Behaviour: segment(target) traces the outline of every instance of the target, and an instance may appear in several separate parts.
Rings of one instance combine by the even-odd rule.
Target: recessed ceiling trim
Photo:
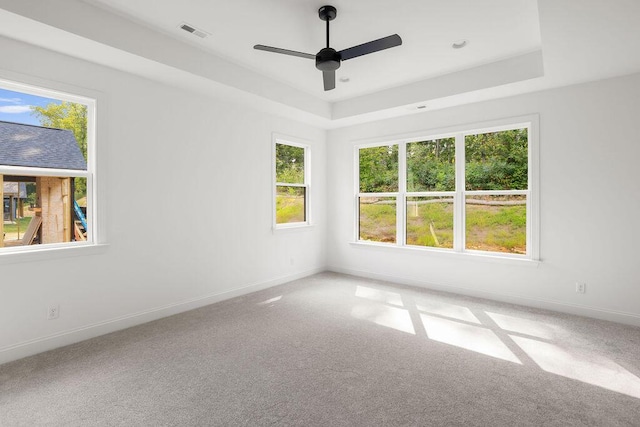
[[[160,33],[131,20],[79,0],[60,0],[66,7],[43,7],[50,4],[43,0],[26,2],[19,2],[0,0],[0,35],[19,40],[66,54],[136,74],[148,76],[151,71],[170,67],[185,74],[185,79],[205,79],[215,83],[217,87],[226,86],[241,93],[238,98],[248,95],[267,99],[272,103],[300,110],[304,115],[313,115],[323,121],[331,118],[331,105],[326,101],[214,55],[175,37]],[[57,43],[53,40],[65,38],[66,43]],[[113,60],[116,50],[121,59]]]
[[[338,102],[333,104],[332,119],[336,120],[381,110],[413,104],[421,104],[431,100],[444,98],[460,94],[532,79],[544,76],[542,51],[537,51],[465,70],[367,95]]]

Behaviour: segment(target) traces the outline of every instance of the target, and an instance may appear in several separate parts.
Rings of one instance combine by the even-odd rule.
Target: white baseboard
[[[162,318],[261,290],[326,271],[328,271],[423,288],[449,292],[538,308],[616,322],[640,327],[640,316],[635,314],[601,309],[592,307],[527,297],[489,292],[449,285],[433,284],[417,278],[389,275],[332,266],[327,268],[319,268],[248,285],[231,290],[207,295],[100,322],[0,348],[0,364],[5,363],[78,342]]]
[[[325,271],[325,267],[315,269],[251,284],[231,290],[207,295],[171,304],[132,314],[119,317],[73,329],[0,348],[0,365],[12,361],[50,350],[148,322],[198,308],[218,302],[255,292],[281,284],[313,275]]]
[[[640,326],[640,316],[636,314],[603,309],[575,304],[568,304],[563,302],[513,295],[489,292],[449,285],[434,284],[423,280],[410,277],[382,274],[333,266],[329,266],[328,271],[395,283],[428,289],[448,292],[526,306],[604,320],[636,326]]]

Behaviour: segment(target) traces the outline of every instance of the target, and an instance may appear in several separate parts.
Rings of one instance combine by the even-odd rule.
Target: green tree
[[[527,129],[519,129],[465,136],[466,176],[466,190],[492,190],[515,189],[526,189],[528,182],[528,146]]]
[[[360,148],[359,153],[360,192],[393,192],[398,191],[398,145],[392,145],[390,146],[385,146],[365,148]]]
[[[407,144],[407,189],[412,192],[417,191],[451,191],[455,190],[455,138],[445,138],[437,140],[413,142]]]
[[[32,106],[32,113],[40,122],[42,126],[69,130],[72,131],[84,158],[87,160],[87,109],[86,105],[63,101],[62,103],[50,103],[44,107]],[[86,179],[75,178],[75,196],[76,200],[86,196]]]
[[[276,146],[276,182],[286,183],[303,184],[304,182],[304,148],[278,143]]]

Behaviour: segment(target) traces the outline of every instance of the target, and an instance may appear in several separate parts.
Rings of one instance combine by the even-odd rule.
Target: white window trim
[[[272,195],[272,230],[277,231],[309,228],[313,225],[311,214],[311,146],[309,142],[302,139],[275,133],[272,136]],[[277,182],[276,177],[276,144],[282,144],[302,148],[304,149],[304,184],[294,184]],[[292,223],[277,224],[276,219],[276,212],[277,186],[284,186],[305,188],[305,221]]]
[[[99,92],[23,74],[0,70],[0,86],[7,90],[87,105],[87,170],[75,170],[5,166],[0,166],[0,175],[83,177],[87,178],[87,212],[86,219],[89,226],[87,241],[52,244],[0,248],[0,264],[61,258],[66,257],[102,253],[107,249],[105,222],[106,213],[104,200],[106,196],[105,181],[100,170],[100,182],[98,178],[98,159],[106,156],[105,149],[98,144],[97,111],[97,103],[103,103],[103,95]]]
[[[493,262],[505,262],[538,265],[540,260],[539,243],[540,226],[539,203],[539,117],[536,113],[529,115],[484,122],[423,131],[415,133],[366,141],[357,141],[354,147],[354,186],[355,190],[354,205],[354,239],[351,243],[355,245],[395,251],[399,249],[430,254]],[[468,191],[464,189],[465,177],[464,136],[475,134],[516,129],[528,127],[528,190],[476,191]],[[527,195],[527,222],[526,229],[527,255],[522,255],[494,252],[465,250],[464,215],[464,196],[473,194],[512,195]],[[406,143],[456,137],[456,191],[406,193]],[[452,194],[455,198],[454,227],[454,249],[447,249],[406,245],[406,198],[418,196],[443,196]],[[399,185],[398,192],[388,193],[359,193],[359,149],[364,148],[397,145],[398,149]],[[396,226],[397,234],[396,243],[371,242],[359,239],[359,197],[367,196],[396,197]]]

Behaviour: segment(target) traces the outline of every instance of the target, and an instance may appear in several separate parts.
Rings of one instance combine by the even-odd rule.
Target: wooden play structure
[[[74,203],[72,196],[72,178],[66,177],[50,177],[4,176],[0,175],[0,184],[6,180],[10,182],[35,182],[36,186],[37,202],[36,206],[31,209],[33,216],[22,238],[18,240],[2,240],[0,246],[15,246],[37,244],[60,243],[69,242],[76,239],[85,240],[85,231],[75,222]],[[0,226],[0,235],[6,235],[3,231],[4,221]]]
[[[7,166],[12,175],[0,175],[0,197],[3,201],[3,221],[0,221],[0,247],[63,243],[80,240],[86,240],[87,224],[84,213],[74,199],[74,178],[69,176],[49,176],[38,171],[49,169],[74,171],[87,169],[86,162],[71,131],[0,121],[0,167]],[[24,209],[24,201],[27,197],[26,190],[20,190],[30,185],[30,196],[33,204],[33,187],[35,183],[35,206]],[[23,230],[19,230],[20,218],[31,217],[29,224]],[[5,227],[5,221],[8,227],[17,228],[17,232],[7,233]],[[9,189],[8,194],[4,194],[5,188]]]

